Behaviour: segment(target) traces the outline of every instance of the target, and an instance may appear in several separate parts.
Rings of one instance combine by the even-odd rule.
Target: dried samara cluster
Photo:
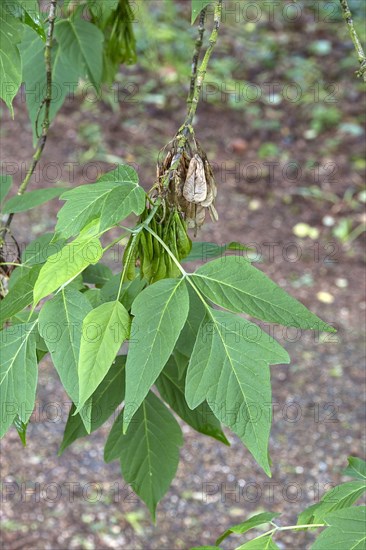
[[[214,204],[217,194],[217,188],[212,168],[203,149],[193,135],[192,144],[187,140],[182,148],[181,139],[178,135],[174,140],[167,145],[162,151],[165,156],[163,161],[157,164],[157,187],[159,195],[167,200],[169,207],[176,207],[181,213],[188,227],[196,230],[204,224],[207,209],[213,222],[218,220],[218,214]]]
[[[157,180],[149,193],[149,203],[139,219],[142,225],[148,220],[149,228],[145,227],[136,235],[131,235],[125,250],[123,260],[127,279],[132,280],[136,277],[135,266],[139,267],[140,277],[145,279],[151,284],[165,278],[175,278],[181,276],[181,271],[177,263],[188,256],[192,247],[192,242],[187,232],[187,228],[193,228],[196,234],[198,228],[204,224],[207,209],[213,221],[218,221],[218,215],[214,204],[217,193],[217,187],[211,166],[206,155],[194,137],[192,129],[191,137],[192,145],[179,135],[162,150],[164,160],[157,163]],[[155,208],[155,214],[151,217],[151,210]],[[155,203],[158,198],[160,203]]]

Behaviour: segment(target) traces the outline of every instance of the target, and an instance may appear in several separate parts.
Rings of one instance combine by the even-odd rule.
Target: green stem
[[[187,115],[184,122],[177,135],[178,143],[177,151],[172,160],[168,176],[163,180],[163,186],[168,187],[174,172],[178,167],[186,144],[189,136],[192,131],[192,123],[197,110],[198,105],[202,88],[211,56],[217,41],[218,33],[222,16],[222,0],[217,0],[214,12],[214,26],[209,39],[209,44],[199,68],[198,68],[196,76],[194,79],[195,85],[193,94],[190,93],[188,100],[189,107]],[[191,86],[192,84],[192,77],[191,79]]]
[[[344,18],[348,27],[349,33],[354,45],[360,66],[359,70],[357,72],[357,76],[362,77],[366,83],[366,57],[362,46],[353,22],[352,15],[351,11],[348,5],[348,0],[340,0],[340,2]]]
[[[222,0],[218,0],[214,12],[214,26],[209,39],[209,44],[200,66],[197,71],[197,77],[194,92],[189,110],[183,126],[183,134],[189,133],[189,128],[192,124],[197,108],[199,101],[203,83],[205,78],[209,62],[217,41],[218,33],[222,16]]]
[[[48,18],[49,23],[45,45],[44,57],[46,70],[46,93],[41,105],[45,105],[44,112],[44,116],[42,126],[42,133],[38,140],[35,152],[33,156],[32,163],[28,171],[17,192],[18,195],[23,195],[27,188],[30,180],[41,157],[46,143],[50,124],[50,106],[52,99],[52,67],[51,54],[53,37],[56,14],[57,0],[51,0]],[[2,239],[7,231],[8,231],[14,215],[14,213],[10,213],[4,226],[1,232],[1,237]]]
[[[144,221],[142,225],[142,227],[146,225],[149,225],[151,221],[155,215],[161,203],[161,199],[159,197],[154,204],[154,206],[151,210],[150,214],[148,216]],[[141,230],[140,228],[139,231]]]
[[[276,526],[276,528],[278,531],[297,530],[303,529],[316,528],[324,527],[327,525],[324,523],[318,524],[313,524],[295,525],[282,527],[278,526]]]
[[[179,269],[184,277],[188,274],[186,272],[170,249],[162,239],[147,225],[146,224],[145,228],[163,247],[176,265]]]
[[[103,250],[103,254],[110,249],[115,245],[119,243],[128,233],[126,233],[121,235],[114,240],[108,245]]]
[[[293,530],[307,529],[312,528],[316,528],[325,527],[326,525],[325,523],[319,524],[313,524],[295,525],[282,527],[275,525],[272,521],[271,523],[276,526],[272,529],[263,533],[257,537],[253,538],[252,541],[261,539],[265,537],[271,536],[278,532]]]
[[[130,228],[121,224],[117,224],[117,228],[118,227],[125,230],[126,231],[131,234],[132,233],[134,232],[135,228],[133,229]],[[102,234],[105,232],[101,233]]]
[[[198,62],[203,42],[203,37],[205,30],[204,24],[207,8],[206,6],[200,13],[199,18],[198,32],[198,36],[195,43],[195,49],[193,54],[191,74],[191,78],[189,94],[187,99],[187,103],[190,109],[193,98],[196,85],[197,71]]]

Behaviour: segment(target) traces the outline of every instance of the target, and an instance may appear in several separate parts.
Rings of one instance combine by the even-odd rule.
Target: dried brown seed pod
[[[187,206],[185,212],[185,220],[187,224],[187,227],[191,229],[196,227],[196,205],[193,203],[187,203]]]
[[[214,204],[217,193],[217,187],[211,166],[204,151],[193,134],[190,139],[185,141],[182,148],[182,136],[178,135],[161,150],[163,160],[159,160],[157,170],[158,178],[154,193],[163,199],[165,207],[178,209],[188,227],[196,230],[204,224],[206,212],[208,208],[212,220],[217,222],[218,216]]]
[[[212,169],[212,168],[208,160],[206,158],[205,163],[205,173],[207,182],[211,187],[213,194],[214,198],[216,198],[217,194],[217,187],[214,175]]]
[[[197,228],[202,226],[204,224],[206,215],[206,208],[200,205],[197,205],[196,208],[196,219],[195,217],[196,226]]]
[[[211,185],[208,185],[207,188],[207,195],[205,200],[200,203],[200,205],[207,208],[208,207],[213,203],[214,199],[214,197]]]
[[[191,160],[189,166],[186,179],[183,188],[183,196],[188,202],[192,202],[198,204],[205,200],[207,196],[207,184],[205,174],[203,161],[197,153]]]
[[[209,207],[209,212],[211,219],[213,222],[217,222],[219,219],[218,213],[214,205],[212,203]]]

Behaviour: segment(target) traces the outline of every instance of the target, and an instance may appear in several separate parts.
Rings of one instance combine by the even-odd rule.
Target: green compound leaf
[[[358,507],[352,507],[337,511],[326,516],[325,521],[329,527],[322,532],[312,546],[310,550],[364,550],[366,543],[366,535],[365,531],[366,519],[366,506],[360,506]]]
[[[77,412],[79,412],[104,378],[108,372],[122,344],[128,337],[130,330],[130,317],[124,306],[118,301],[104,303],[90,312],[85,318],[83,322],[83,334],[81,342],[78,367],[79,381],[79,403]]]
[[[124,420],[124,430],[126,430],[131,419],[145,398],[149,390],[156,380],[167,362],[174,348],[176,342],[187,318],[189,306],[189,295],[184,279],[163,279],[143,290],[132,304],[132,313],[134,317],[131,330],[133,337],[130,343],[126,366],[126,406],[127,410]]]
[[[93,24],[79,17],[71,19],[58,21],[55,26],[55,36],[70,66],[76,66],[80,76],[87,75],[90,81],[97,90],[101,82],[103,67],[103,47],[104,37],[102,32]]]
[[[319,502],[309,507],[300,514],[298,520],[298,524],[301,525],[312,523],[317,524],[322,523],[328,514],[339,509],[348,508],[359,499],[366,490],[365,480],[358,480],[356,481],[347,482],[333,488],[326,493]]]
[[[45,203],[59,196],[66,189],[62,188],[48,188],[46,189],[40,189],[33,191],[28,192],[23,195],[16,195],[4,203],[2,211],[5,213],[14,213],[26,211]]]
[[[270,522],[275,518],[280,516],[280,513],[268,512],[262,512],[264,513],[257,514],[251,517],[247,520],[239,524],[232,526],[221,535],[216,541],[216,547],[226,538],[232,534],[243,534],[252,529],[261,525],[264,525]]]
[[[79,395],[78,370],[78,363],[83,320],[92,309],[89,302],[85,296],[77,290],[70,288],[66,288],[61,290],[59,294],[49,301],[43,306],[39,315],[39,330],[41,335],[44,339],[62,383],[67,393],[73,402],[77,402]]]
[[[124,399],[125,386],[124,381],[125,375],[124,371],[126,356],[117,356],[106,376],[89,399],[81,410],[79,414],[75,414],[76,408],[74,404],[71,408],[65,429],[62,443],[59,450],[59,455],[78,438],[84,437],[97,429],[108,420],[118,406]]]
[[[309,311],[305,306],[289,295],[279,287],[263,273],[251,265],[249,261],[237,256],[227,256],[220,259],[214,260],[202,266],[191,276],[194,283],[205,296],[214,303],[222,307],[238,313],[246,313],[256,318],[266,321],[299,328],[335,332],[335,330]]]
[[[1,357],[0,360],[0,398],[1,408],[0,431],[0,438],[4,435],[12,424],[17,415],[23,423],[27,423],[32,413],[34,407],[38,374],[38,369],[36,349],[37,332],[35,328],[36,322],[31,323],[19,324],[8,328],[0,332]]]
[[[167,491],[176,472],[179,461],[179,448],[183,443],[181,430],[176,420],[156,395],[150,392],[147,396],[129,424],[128,432],[123,435],[123,411],[117,419],[109,435],[105,448],[105,460],[108,462],[115,459],[120,459],[122,474],[125,480],[130,483],[133,489],[147,505],[154,520],[157,504]]]
[[[33,293],[34,297],[33,301],[35,305],[42,299],[61,287],[69,283],[83,271],[87,266],[98,262],[104,253],[100,242],[96,235],[98,228],[94,223],[86,227],[75,240],[66,245],[58,252],[50,256],[42,267],[38,278],[35,284]]]
[[[366,462],[359,458],[350,456],[348,459],[348,464],[347,468],[343,471],[343,475],[347,475],[357,479],[366,480]]]
[[[192,411],[187,405],[184,393],[185,383],[185,379],[179,377],[179,370],[173,356],[172,356],[156,382],[157,387],[161,396],[168,405],[188,424],[196,431],[212,437],[221,442],[229,446],[230,445],[222,430],[219,422],[206,402],[200,405]]]
[[[13,100],[17,93],[21,84],[22,67],[22,63],[18,47],[17,45],[20,43],[23,29],[21,22],[6,11],[3,6],[0,6],[0,79],[1,83],[0,90],[0,96],[4,101],[9,109],[13,118],[14,112],[12,105]]]
[[[132,213],[139,215],[145,207],[145,194],[143,190],[138,184],[138,177],[134,169],[129,166],[121,165],[117,169],[105,174],[95,183],[80,186],[63,194],[60,199],[67,201],[57,214],[58,220],[56,226],[55,233],[66,238],[76,235],[92,220],[96,218],[101,218],[101,231],[105,231]]]
[[[206,399],[214,413],[223,424],[229,426],[240,438],[266,473],[270,476],[270,468],[268,458],[268,444],[271,421],[271,392],[269,364],[289,363],[289,357],[286,351],[273,339],[267,334],[261,331],[259,327],[241,318],[229,313],[210,309],[201,325],[189,364],[186,385],[186,397],[189,407],[193,409]]]

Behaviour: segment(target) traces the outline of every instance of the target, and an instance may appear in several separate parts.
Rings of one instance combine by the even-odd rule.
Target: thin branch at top
[[[205,30],[205,26],[204,26],[207,7],[206,7],[200,12],[199,19],[198,32],[198,36],[195,43],[195,49],[193,54],[191,75],[190,88],[188,97],[187,102],[189,108],[193,99],[196,83],[198,62],[203,42],[203,37]]]
[[[194,79],[194,88],[192,97],[190,92],[188,99],[189,108],[185,120],[176,137],[179,139],[179,146],[176,153],[173,158],[170,166],[169,175],[166,179],[164,185],[168,186],[174,172],[177,168],[181,159],[187,141],[192,129],[192,123],[197,110],[203,83],[205,78],[210,58],[216,44],[222,16],[222,0],[217,0],[214,12],[214,26],[209,39],[209,44],[199,68],[193,68],[196,62],[198,66],[198,55],[195,62],[195,57],[197,46],[197,41],[196,43],[192,69],[196,73]],[[202,20],[202,27],[204,20],[204,16],[201,11],[200,18],[200,26]],[[203,35],[203,31],[199,31]],[[191,87],[192,85],[192,77],[191,79]]]
[[[196,83],[194,92],[188,113],[184,125],[184,129],[188,128],[191,124],[196,113],[202,87],[208,67],[209,60],[216,44],[222,16],[222,0],[218,0],[214,12],[214,26],[209,39],[209,44],[200,66],[197,71]]]
[[[353,42],[357,55],[360,66],[359,70],[357,71],[357,75],[362,78],[366,83],[366,57],[362,46],[356,30],[353,23],[352,14],[348,5],[348,0],[340,0],[343,16],[347,24],[351,38]]]
[[[50,124],[50,106],[52,99],[52,67],[51,54],[53,37],[56,14],[57,0],[51,0],[48,21],[49,24],[46,38],[44,55],[46,71],[46,93],[41,105],[42,107],[44,104],[44,115],[42,125],[42,131],[37,143],[35,152],[33,156],[32,163],[28,171],[17,192],[18,195],[23,195],[26,190],[30,180],[40,159],[47,140],[48,132]],[[3,239],[4,235],[8,231],[14,215],[13,213],[10,213],[0,235],[0,239]]]

